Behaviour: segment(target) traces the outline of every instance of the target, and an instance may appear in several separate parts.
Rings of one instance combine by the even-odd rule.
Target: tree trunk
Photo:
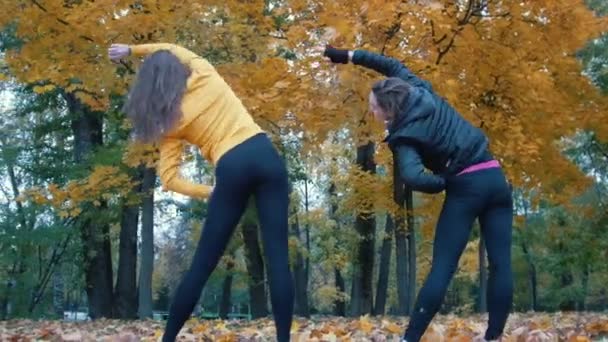
[[[486,264],[486,256],[485,243],[484,239],[480,235],[479,244],[479,253],[478,251],[479,258],[479,289],[479,312],[483,313],[487,312],[487,286],[488,272]]]
[[[310,273],[310,258],[306,256],[305,261],[305,270],[303,278],[303,289],[300,290],[304,292],[300,296],[300,302],[302,303],[301,310],[301,315],[305,317],[310,317],[310,312],[308,298],[308,288]],[[310,225],[308,219],[305,226],[305,231],[306,249],[309,254],[311,250],[310,241]],[[305,179],[305,212],[308,218],[309,212],[309,200],[308,183],[308,179]],[[298,232],[298,234],[298,240],[300,237]]]
[[[295,255],[294,273],[295,281],[295,314],[305,317],[309,317],[310,315],[309,311],[306,267],[302,253],[298,250],[296,250]],[[299,221],[296,213],[295,219],[292,224],[292,233],[300,243],[300,236]],[[294,209],[295,212],[298,209]]]
[[[533,263],[532,267],[529,272],[530,279],[531,293],[531,303],[532,309],[535,313],[539,310],[538,297],[538,290],[537,273]]]
[[[589,288],[590,268],[589,264],[587,264],[583,266],[583,272],[581,282],[582,289],[582,293],[578,306],[578,310],[581,311],[586,311],[587,309],[586,300],[588,293]]]
[[[574,276],[566,263],[561,271],[559,277],[562,288],[567,288],[571,286],[574,282]],[[577,303],[573,298],[564,298],[559,304],[559,310],[564,311],[575,311]],[[562,242],[558,242],[558,251],[559,255],[565,255],[564,251],[565,249]]]
[[[137,318],[137,307],[138,303],[136,274],[137,276],[137,237],[139,217],[139,205],[124,205],[122,209],[121,227],[119,243],[119,255],[115,293],[115,299],[114,314],[115,318],[124,319],[133,319]],[[133,190],[139,192],[140,184]],[[139,182],[139,179],[134,180]]]
[[[94,223],[89,219],[80,220],[81,232],[81,238],[85,243],[83,247],[86,290],[89,308],[89,314],[92,319],[112,317],[113,289],[113,281],[111,251],[111,245],[109,235],[109,226],[105,224]]]
[[[152,318],[153,305],[152,286],[152,280],[154,260],[154,193],[156,178],[156,172],[154,168],[144,168],[143,173],[143,179],[141,191],[143,195],[142,203],[141,234],[141,241],[139,281],[139,294],[138,298],[139,306],[139,313],[138,314],[140,319]]]
[[[416,271],[417,267],[416,262],[416,238],[413,211],[413,194],[412,190],[406,187],[406,195],[405,199],[406,205],[407,224],[408,230],[407,238],[408,246],[407,244],[408,254],[408,291],[407,310],[408,314],[412,314],[416,296],[416,277],[417,273]]]
[[[264,272],[264,265],[258,239],[257,227],[255,224],[247,223],[243,223],[242,226],[244,243],[247,260],[247,267],[250,275],[249,290],[252,318],[254,319],[264,317],[268,315],[267,300]]]
[[[1,304],[0,311],[0,320],[3,321],[8,319],[8,303],[9,293],[8,289],[4,292],[6,292],[2,297],[2,299],[0,301],[0,306]]]
[[[102,202],[100,206],[86,208],[79,217],[78,224],[83,245],[85,283],[89,306],[89,314],[92,319],[104,317],[112,318],[113,288],[113,281],[111,251],[111,243],[109,233],[109,225],[105,223],[98,213],[100,209],[105,209],[106,205]],[[103,113],[91,111],[72,93],[63,93],[71,116],[71,127],[74,137],[74,159],[77,164],[86,164],[86,160],[95,150],[103,144]]]
[[[355,223],[355,228],[359,235],[359,241],[355,266],[351,299],[351,314],[354,316],[364,315],[372,312],[373,304],[373,272],[375,248],[375,218],[373,214],[360,213],[356,218]],[[374,155],[375,147],[372,141],[357,148],[357,164],[362,170],[373,174],[376,170],[376,166],[373,159]]]
[[[405,188],[402,181],[398,165],[399,161],[397,155],[393,153],[393,197],[395,202],[401,210],[395,217],[395,226],[396,264],[396,273],[398,300],[397,315],[407,315],[409,306],[408,287],[408,260],[407,237],[407,233],[405,225],[404,209],[405,199]]]
[[[559,304],[559,310],[564,311],[576,311],[577,302],[572,298],[564,298]],[[560,277],[561,287],[566,288],[572,285],[574,281],[573,275],[567,270],[563,270]]]
[[[335,229],[336,235],[340,234],[340,227],[339,218],[337,217],[337,213],[338,207],[336,195],[336,187],[334,182],[332,181],[328,189],[330,201],[330,217],[333,218],[336,223]],[[342,295],[346,293],[345,281],[343,277],[339,266],[334,267],[334,272],[335,286],[337,291]],[[340,296],[334,300],[334,315],[339,316],[346,316],[346,303],[342,296]],[[337,160],[333,159],[334,163]]]
[[[342,294],[346,294],[346,289],[345,280],[339,268],[335,268],[335,285],[337,290]],[[334,315],[343,317],[346,316],[346,301],[340,298],[335,300],[334,305]]]
[[[521,244],[522,252],[524,253],[525,259],[528,265],[528,270],[529,282],[531,293],[531,311],[538,311],[537,290],[537,274],[535,266],[532,260],[532,257],[529,252],[524,238],[521,238]]]
[[[14,279],[8,279],[5,284],[5,292],[3,296],[2,296],[0,312],[0,320],[8,320],[11,315],[11,309],[12,305],[11,300],[12,289],[15,287],[16,283]],[[8,274],[14,273],[15,266],[13,266],[11,272]]]
[[[528,265],[528,271],[530,291],[531,293],[530,303],[532,311],[537,312],[539,308],[538,309],[537,280],[537,273],[533,258],[531,254],[528,249],[525,236],[520,238],[520,243],[526,262]],[[524,216],[525,220],[524,227],[524,231],[527,230],[528,208],[524,201]]]
[[[222,285],[222,294],[219,311],[219,317],[224,320],[228,318],[229,313],[231,304],[231,292],[233,279],[233,275],[232,271],[234,267],[234,262],[229,262],[226,267],[227,274],[225,278]]]
[[[61,319],[63,319],[65,308],[64,304],[65,292],[65,284],[64,282],[63,273],[60,268],[55,270],[52,277],[53,285],[53,312]]]
[[[378,279],[376,300],[374,310],[374,315],[384,315],[386,307],[388,285],[390,265],[390,262],[392,250],[394,223],[391,215],[387,214],[385,229],[385,233],[381,250]]]

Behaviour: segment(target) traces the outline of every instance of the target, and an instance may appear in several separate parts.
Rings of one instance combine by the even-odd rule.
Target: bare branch
[[[39,3],[35,0],[31,0],[34,5],[35,5],[43,11],[46,12],[48,12],[46,8],[44,7]]]

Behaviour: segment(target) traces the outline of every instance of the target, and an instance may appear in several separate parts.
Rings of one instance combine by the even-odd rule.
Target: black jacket
[[[472,125],[441,97],[435,94],[430,83],[417,77],[406,67],[396,59],[365,51],[359,50],[354,52],[352,62],[379,72],[388,77],[399,77],[411,85],[410,94],[388,129],[388,135],[385,140],[396,157],[403,181],[415,191],[430,193],[439,193],[445,189],[445,178],[454,175],[470,165],[491,159],[488,149],[488,139],[480,129]],[[425,167],[434,173],[424,172]]]

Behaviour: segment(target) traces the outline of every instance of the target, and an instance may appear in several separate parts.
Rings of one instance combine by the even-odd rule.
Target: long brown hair
[[[399,78],[393,77],[378,81],[372,86],[372,90],[376,99],[378,106],[387,113],[391,120],[395,118],[399,114],[400,108],[409,95],[410,85],[405,81]]]
[[[191,72],[176,56],[166,50],[160,50],[149,55],[142,64],[138,72],[135,82],[130,91],[123,109],[133,126],[133,135],[136,140],[146,143],[155,143],[178,122],[182,115],[181,108],[181,102],[188,78]]]

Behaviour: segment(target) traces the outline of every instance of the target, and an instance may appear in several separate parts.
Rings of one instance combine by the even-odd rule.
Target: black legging
[[[259,134],[236,146],[219,159],[216,169],[216,184],[209,202],[207,218],[189,270],[182,280],[176,291],[170,310],[163,341],[174,341],[181,328],[190,316],[205,284],[223,254],[228,242],[244,211],[250,196],[254,194],[260,222],[270,286],[272,308],[279,342],[289,341],[294,299],[293,281],[288,262],[288,208],[289,198],[286,166],[269,139],[265,134]]]
[[[447,181],[446,198],[436,227],[431,270],[420,290],[404,339],[408,342],[418,342],[442,304],[448,286],[457,268],[460,257],[466,246],[474,220],[478,217],[482,236],[486,244],[489,263],[489,273],[487,297],[489,316],[488,327],[485,334],[485,339],[490,340],[497,339],[502,333],[512,305],[513,283],[511,264],[511,249],[513,213],[512,192],[501,169],[493,168],[451,177]]]

